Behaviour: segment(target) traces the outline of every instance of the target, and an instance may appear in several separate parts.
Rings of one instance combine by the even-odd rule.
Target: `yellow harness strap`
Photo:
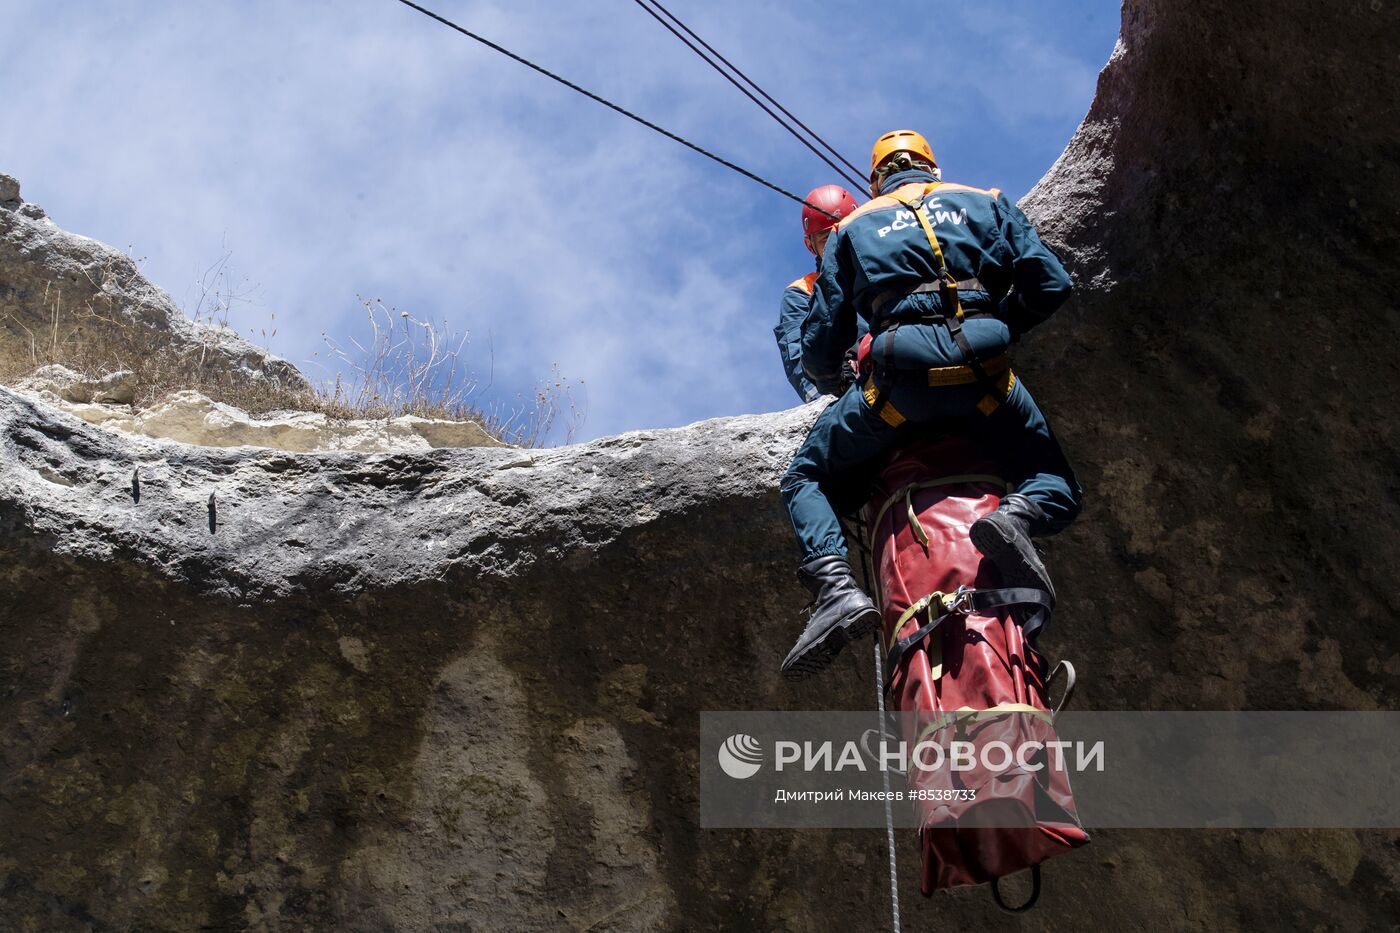
[[[867,381],[862,391],[866,402],[872,409],[876,409],[878,415],[891,427],[898,427],[905,422],[905,418],[888,400],[880,404],[881,397],[872,375]]]
[[[928,368],[927,373],[927,383],[930,387],[964,385],[978,382],[978,376],[969,366],[963,365]],[[1010,360],[1006,353],[982,363],[984,372],[990,375],[1003,373],[1010,368]]]
[[[938,265],[940,275],[944,281],[946,290],[950,296],[955,316],[961,321],[965,316],[960,301],[957,282],[948,267],[939,241],[925,213],[921,208],[924,200],[941,184],[936,181],[925,186],[918,202],[906,201],[896,195],[891,195],[913,213],[925,233]]]
[[[1008,369],[993,380],[992,384],[1000,395],[1000,399],[993,393],[989,393],[980,400],[977,406],[979,411],[988,416],[992,414],[1000,405],[1002,400],[1008,397],[1017,380],[1012,370]]]
[[[941,591],[934,591],[917,600],[900,615],[892,629],[892,634],[885,651],[892,651],[905,624],[921,612],[928,610],[936,603],[942,610],[949,610],[954,601],[960,597],[959,592],[945,593]],[[935,681],[942,677],[942,640],[940,632],[935,631],[930,643],[925,650],[929,657],[931,668],[931,679]]]

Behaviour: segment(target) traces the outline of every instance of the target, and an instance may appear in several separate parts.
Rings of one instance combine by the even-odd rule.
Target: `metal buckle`
[[[965,585],[960,585],[957,590],[951,593],[941,594],[939,598],[945,613],[967,613],[972,611],[971,599],[975,590]]]

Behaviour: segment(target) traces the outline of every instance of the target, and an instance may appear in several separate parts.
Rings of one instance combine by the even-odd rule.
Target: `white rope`
[[[901,933],[897,863],[889,771],[884,766],[882,755],[880,766],[884,796],[884,808],[887,836],[893,933]],[[881,599],[878,584],[875,578],[873,555],[867,543],[864,523],[859,519],[842,516],[841,521],[848,540],[856,541],[861,557],[861,567],[867,588],[878,603]],[[874,666],[879,734],[882,754],[886,736],[886,712],[884,696],[883,650],[883,625],[877,627],[873,638],[875,659]]]
[[[885,748],[885,658],[881,657],[882,641],[880,631],[875,629],[875,702],[879,709],[879,740],[881,744],[882,759],[879,774],[885,786],[885,841],[889,846],[889,908],[895,924],[895,933],[899,933],[899,868],[895,861],[895,811],[890,805],[889,772],[883,765],[883,752]]]
[[[889,772],[883,765],[883,748],[886,735],[885,726],[886,713],[884,699],[884,685],[881,630],[877,629],[874,639],[875,671],[875,685],[880,726],[881,749],[882,753],[881,771],[883,786],[890,879],[892,926],[894,933],[900,933],[901,929],[896,852]]]

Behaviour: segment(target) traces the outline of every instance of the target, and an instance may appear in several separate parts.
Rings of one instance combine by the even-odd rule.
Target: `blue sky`
[[[393,0],[130,2],[0,0],[0,29],[9,37],[0,68],[7,130],[0,142],[0,166],[64,228],[134,251],[148,276],[189,309],[199,300],[195,282],[223,254],[250,299],[235,305],[229,322],[257,340],[276,323],[270,348],[300,365],[325,350],[321,334],[363,336],[362,294],[469,333],[472,368],[493,378],[486,396],[505,407],[558,367],[588,411],[579,438],[789,407],[798,401],[783,378],[771,332],[782,287],[812,267],[798,232],[798,206],[433,23]],[[668,7],[858,165],[865,164],[872,139],[891,128],[911,127],[928,135],[948,178],[1023,195],[1058,156],[1086,110],[1118,32],[1119,7],[1109,0],[995,0],[974,4],[901,0],[880,5],[878,18],[854,3],[670,2]],[[829,170],[628,0],[571,3],[434,0],[440,13],[799,193],[834,180]]]

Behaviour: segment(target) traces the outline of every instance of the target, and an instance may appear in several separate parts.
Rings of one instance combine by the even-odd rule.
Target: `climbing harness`
[[[878,319],[881,312],[890,302],[913,294],[938,292],[942,286],[941,282],[924,282],[912,289],[891,288],[879,292],[871,302],[870,310],[872,319]],[[959,291],[988,291],[979,278],[974,277],[970,279],[956,281],[956,286]],[[968,316],[976,317],[984,315],[973,313]],[[991,316],[990,311],[984,316]]]
[[[916,370],[901,370],[888,375],[888,381],[896,385],[907,385],[937,387],[972,384],[978,381],[978,375],[967,365],[950,365]],[[983,362],[984,371],[991,376],[1000,375],[1010,370],[1010,360],[1009,355],[1003,354]]]
[[[882,341],[880,354],[864,387],[866,401],[888,425],[897,427],[907,419],[889,401],[889,391],[895,385],[924,385],[932,387],[976,384],[983,387],[984,394],[975,407],[984,415],[991,416],[1016,384],[1009,357],[1005,354],[986,360],[980,359],[963,330],[964,320],[995,316],[988,310],[967,311],[961,302],[960,290],[986,291],[978,278],[957,280],[948,267],[939,240],[922,208],[925,201],[941,183],[926,184],[918,199],[908,200],[896,194],[889,195],[916,216],[931,248],[937,269],[937,281],[922,283],[911,289],[888,289],[876,295],[871,305],[872,338],[868,348],[861,348],[873,358],[874,341]],[[938,293],[940,297],[940,311],[920,315],[918,322],[943,325],[965,358],[962,364],[901,372],[894,366],[894,337],[902,321],[889,319],[882,313],[897,301],[914,294]]]
[[[738,165],[616,104],[474,32],[411,0],[396,1],[447,27],[628,118],[642,125],[783,196],[817,210],[821,210],[797,195]]]
[[[926,184],[920,197],[909,202],[895,194],[891,196],[912,212],[922,228],[931,247],[937,265],[938,287],[941,300],[941,320],[964,355],[966,364],[983,384],[990,381],[975,352],[962,329],[965,313],[959,296],[959,282],[953,275],[947,264],[939,241],[923,208],[923,204],[930,194],[940,186],[939,182]]]

